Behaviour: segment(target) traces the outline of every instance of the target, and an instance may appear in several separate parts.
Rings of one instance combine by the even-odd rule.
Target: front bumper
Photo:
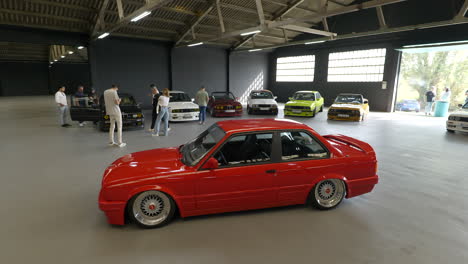
[[[268,107],[252,107],[248,109],[250,109],[251,113],[262,113],[277,114],[278,112],[278,108]]]
[[[188,121],[192,121],[199,120],[199,112],[188,112],[186,113],[172,113],[171,112],[169,121],[176,122]]]
[[[234,110],[234,112],[231,111],[233,110],[227,110],[213,109],[212,114],[212,115],[219,116],[241,116],[242,114],[242,109],[238,110]]]
[[[128,120],[122,120],[122,127],[125,128],[144,128],[144,118],[140,118],[142,119]],[[110,127],[110,119],[109,121],[108,119],[103,121],[102,129],[105,130],[109,129]]]
[[[458,121],[448,120],[446,123],[446,128],[449,130],[464,132],[468,132],[468,122],[464,122]]]
[[[284,111],[284,115],[289,116],[302,116],[309,117],[313,116],[313,112],[311,110],[305,109],[293,109],[295,110],[289,109],[285,109]]]
[[[122,201],[108,201],[104,200],[102,196],[102,192],[101,191],[99,198],[99,209],[103,211],[105,214],[107,218],[107,222],[110,224],[115,225],[124,225],[125,223],[125,210],[126,202]]]

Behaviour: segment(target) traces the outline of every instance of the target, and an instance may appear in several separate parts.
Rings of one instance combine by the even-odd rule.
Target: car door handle
[[[273,170],[267,170],[264,172],[269,173],[276,173],[276,170],[272,169]]]

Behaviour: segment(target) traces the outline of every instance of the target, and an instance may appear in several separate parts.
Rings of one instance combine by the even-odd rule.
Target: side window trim
[[[283,162],[300,161],[313,160],[317,160],[330,159],[331,155],[331,153],[329,149],[319,140],[313,135],[308,132],[307,130],[301,129],[296,129],[292,130],[284,130],[278,131],[278,141],[280,149],[279,150],[278,154],[279,158],[277,162]],[[322,158],[303,158],[291,160],[283,160],[282,158],[283,152],[281,141],[281,133],[286,133],[297,132],[303,132],[310,136],[313,140],[314,140],[327,152],[327,156]]]

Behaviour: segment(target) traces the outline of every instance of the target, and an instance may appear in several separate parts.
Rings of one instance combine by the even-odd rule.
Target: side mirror
[[[238,97],[235,98],[237,102],[238,101],[241,99]]]
[[[275,101],[277,98],[277,96],[274,96]]]
[[[191,101],[194,102],[196,100],[193,98],[191,98]]]
[[[458,107],[461,108],[463,107],[463,104],[458,104]]]
[[[142,103],[143,102],[138,102],[137,105],[139,107],[141,107]]]
[[[202,169],[215,169],[219,168],[219,164],[217,160],[213,157],[212,157],[203,165]]]
[[[366,104],[368,104],[368,100],[366,99],[364,99],[363,103]]]

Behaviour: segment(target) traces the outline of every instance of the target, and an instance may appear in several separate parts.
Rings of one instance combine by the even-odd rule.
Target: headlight
[[[140,114],[139,112],[137,115],[138,118],[141,118],[142,116],[141,112]]]
[[[105,119],[109,119],[109,115],[105,115],[104,118]]]
[[[237,109],[241,109],[243,107],[241,105],[237,105],[236,108]]]
[[[275,104],[270,106],[273,108],[275,108],[279,107]]]

